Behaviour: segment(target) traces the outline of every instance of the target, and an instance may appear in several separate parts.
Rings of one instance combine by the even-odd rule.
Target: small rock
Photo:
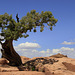
[[[3,58],[1,58],[0,61],[0,65],[4,65],[9,63],[9,61],[7,59]]]
[[[58,68],[58,70],[61,70],[61,68]]]

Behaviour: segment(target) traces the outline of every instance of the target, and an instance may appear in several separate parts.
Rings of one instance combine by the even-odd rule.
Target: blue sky
[[[4,14],[6,11],[8,14],[12,14],[14,19],[16,20],[15,16],[18,12],[20,20],[23,16],[25,16],[27,12],[29,12],[34,9],[38,12],[40,13],[42,11],[51,11],[56,19],[58,19],[58,22],[57,22],[55,27],[53,27],[53,31],[51,31],[47,28],[45,28],[43,32],[39,32],[39,28],[37,28],[37,33],[31,32],[30,34],[29,32],[29,37],[25,39],[25,38],[18,39],[18,41],[14,41],[14,47],[18,53],[22,56],[30,57],[31,58],[35,56],[36,57],[45,56],[49,56],[53,54],[60,53],[67,55],[71,58],[75,58],[75,0],[0,0],[0,14]]]

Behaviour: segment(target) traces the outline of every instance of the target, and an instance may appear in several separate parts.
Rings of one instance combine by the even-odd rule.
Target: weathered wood
[[[1,44],[3,49],[3,51],[1,48],[2,56],[2,57],[6,58],[10,63],[10,65],[13,65],[18,66],[22,65],[22,62],[20,57],[18,53],[14,50],[13,45],[13,41],[11,40],[6,40],[5,42]]]

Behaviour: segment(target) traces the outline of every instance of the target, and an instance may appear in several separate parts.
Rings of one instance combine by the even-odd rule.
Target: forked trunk
[[[1,44],[3,49],[2,51],[1,49],[2,55],[2,57],[7,58],[5,59],[9,60],[11,66],[12,65],[18,66],[22,65],[22,62],[20,57],[16,51],[14,50],[13,45],[13,40],[6,40],[5,42]]]

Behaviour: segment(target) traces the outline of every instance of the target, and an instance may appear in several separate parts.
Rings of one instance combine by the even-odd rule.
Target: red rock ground
[[[3,67],[3,66],[0,66],[0,75],[75,75],[75,59],[69,58],[68,57],[56,58],[56,57],[43,57],[48,59],[55,59],[55,60],[59,60],[59,61],[53,64],[46,64],[43,66],[46,67],[48,70],[46,72],[37,72],[37,71],[19,71],[17,67]],[[24,58],[23,56],[22,61],[25,62],[26,60],[31,60],[31,59],[27,58],[26,57]],[[7,61],[4,60],[4,63],[3,63],[3,59],[0,59],[1,62],[0,64],[2,64],[3,63],[4,66],[4,63],[7,63]],[[34,59],[33,57],[32,59]],[[41,57],[40,57],[41,58]],[[2,60],[2,61],[1,60]],[[48,71],[49,70],[49,71]]]

